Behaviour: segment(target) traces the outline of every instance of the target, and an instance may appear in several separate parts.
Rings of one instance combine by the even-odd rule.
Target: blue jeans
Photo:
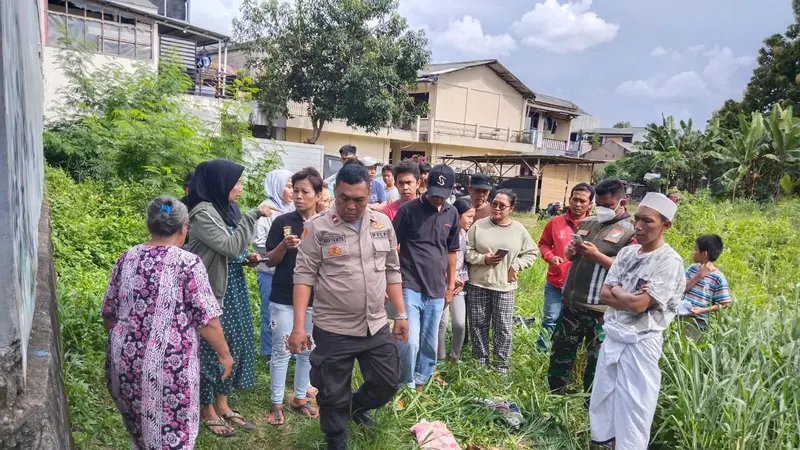
[[[561,313],[562,303],[562,289],[557,288],[546,281],[544,291],[544,298],[542,322],[541,326],[542,330],[537,341],[537,346],[538,350],[543,351],[547,350],[546,342],[549,341],[555,329],[557,321]],[[545,330],[547,334],[545,337]]]
[[[400,381],[412,388],[416,385],[425,385],[433,373],[437,362],[437,349],[439,324],[444,307],[444,298],[430,298],[405,287],[402,291],[406,312],[408,316],[409,334],[407,341],[398,343],[401,366]]]
[[[271,404],[282,404],[284,400],[284,392],[289,362],[291,354],[286,347],[285,337],[291,334],[294,322],[294,306],[272,303],[270,305],[272,320],[272,357],[270,361]],[[294,399],[305,399],[310,381],[310,364],[309,360],[310,350],[297,355],[294,380]],[[312,316],[312,308],[308,307],[306,311],[304,327],[308,334],[313,333]]]
[[[260,339],[260,351],[261,355],[268,356],[272,354],[272,334],[271,327],[270,304],[269,300],[271,292],[273,274],[257,272],[257,280],[259,287],[259,291],[261,302],[260,312],[261,314]]]

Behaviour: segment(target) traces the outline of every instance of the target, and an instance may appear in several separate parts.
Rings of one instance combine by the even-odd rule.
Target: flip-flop
[[[277,419],[279,417],[281,421],[280,423],[274,423],[276,424],[270,423],[268,419],[267,422],[268,423],[273,426],[277,427],[283,425],[285,422],[285,418],[283,414],[283,405],[282,405],[277,406],[273,405],[272,404],[270,413],[274,412]]]
[[[313,407],[307,402],[301,405],[291,405],[291,410],[294,412],[304,416],[305,417],[311,419],[318,419],[318,410]]]
[[[233,437],[236,433],[235,429],[229,426],[223,418],[219,418],[216,420],[203,420],[202,422],[205,427],[213,434],[218,437]],[[224,427],[231,430],[229,433],[225,433],[217,431],[215,431],[210,427]]]
[[[250,430],[254,428],[254,425],[245,419],[238,411],[233,410],[228,414],[222,414],[221,417],[227,422],[233,425],[237,426],[246,430]],[[235,420],[240,420],[244,422],[244,424],[239,423]]]

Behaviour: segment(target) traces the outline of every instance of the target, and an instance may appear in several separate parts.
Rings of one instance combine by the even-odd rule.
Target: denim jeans
[[[541,325],[542,329],[537,341],[537,347],[539,351],[547,351],[547,344],[555,329],[557,321],[561,313],[562,303],[562,289],[557,288],[546,281],[544,291],[544,297],[542,321]],[[545,337],[545,331],[547,334]]]
[[[272,336],[270,314],[270,304],[269,299],[270,297],[273,274],[258,272],[257,277],[261,302],[260,312],[261,316],[260,337],[260,351],[261,355],[268,356],[272,354]]]
[[[289,362],[291,354],[286,347],[285,337],[291,334],[294,322],[294,306],[272,303],[270,305],[272,321],[272,357],[270,361],[271,404],[282,404],[284,400],[284,393]],[[310,382],[310,364],[309,360],[310,350],[297,355],[294,380],[294,399],[304,399]],[[312,308],[308,307],[306,311],[304,327],[308,334],[313,333],[312,316]]]
[[[416,385],[425,385],[433,373],[436,365],[437,357],[437,346],[439,325],[444,305],[444,298],[432,298],[406,288],[402,290],[406,312],[408,316],[409,334],[407,341],[398,343],[401,366],[400,381],[412,388]]]

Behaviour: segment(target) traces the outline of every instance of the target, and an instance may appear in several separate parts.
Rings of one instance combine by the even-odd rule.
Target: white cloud
[[[521,19],[512,25],[512,31],[527,45],[541,48],[551,52],[563,54],[582,51],[586,49],[615,39],[619,26],[608,22],[589,10],[592,0],[582,0],[562,4],[557,0],[545,0],[536,4],[532,10],[524,14]]]
[[[705,54],[710,58],[707,64],[703,70],[703,75],[708,79],[720,90],[727,90],[729,79],[740,69],[748,67],[754,64],[754,58],[748,55],[734,56],[733,51],[727,47],[720,49],[717,45],[716,47]]]
[[[665,48],[660,45],[659,45],[653,49],[650,54],[652,56],[659,57],[663,56],[668,52]]]
[[[436,44],[449,47],[459,51],[463,53],[478,56],[504,56],[509,54],[516,49],[516,41],[508,34],[489,35],[484,33],[480,20],[474,18],[466,14],[462,19],[450,23],[446,31],[435,38]]]
[[[635,97],[642,97],[665,101],[693,100],[698,98],[707,96],[709,93],[707,85],[703,79],[694,71],[688,71],[679,73],[669,77],[658,75],[648,80],[632,80],[626,81],[617,86],[615,90],[617,94],[625,95]]]
[[[190,3],[190,22],[194,25],[204,28],[227,34],[232,34],[232,22],[233,18],[238,17],[241,4],[241,0],[193,0]]]
[[[697,53],[701,52],[705,49],[705,45],[701,44],[697,45],[695,45],[690,47],[689,50],[689,52],[693,53]]]

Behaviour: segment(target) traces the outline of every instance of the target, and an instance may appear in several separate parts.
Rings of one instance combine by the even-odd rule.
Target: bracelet
[[[394,319],[395,321],[398,320],[408,320],[408,318],[407,314],[397,314]]]

